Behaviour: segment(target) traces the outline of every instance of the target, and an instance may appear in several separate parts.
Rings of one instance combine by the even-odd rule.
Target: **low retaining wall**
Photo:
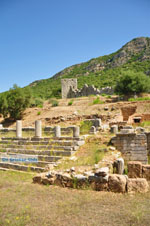
[[[145,165],[140,162],[136,161],[132,161],[128,163],[128,177],[131,178],[146,178],[149,182],[150,180],[150,165]]]
[[[149,186],[147,180],[143,178],[129,178],[125,175],[111,174],[106,173],[106,170],[98,169],[95,173],[89,172],[85,172],[87,173],[83,175],[81,174],[75,174],[75,172],[59,172],[53,171],[45,173],[39,174],[37,176],[33,177],[33,182],[36,183],[47,185],[56,185],[62,187],[75,188],[79,188],[83,189],[92,188],[93,190],[100,191],[107,191],[123,193],[130,192],[139,192],[144,193],[148,191]]]

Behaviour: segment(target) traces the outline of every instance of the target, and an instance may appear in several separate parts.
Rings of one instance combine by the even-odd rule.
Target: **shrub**
[[[48,102],[51,103],[52,107],[55,107],[59,105],[59,103],[56,99],[52,99]]]
[[[73,104],[73,100],[71,100],[68,102],[68,106],[71,106]]]
[[[14,85],[12,89],[10,89],[8,93],[4,95],[1,96],[0,101],[0,112],[4,117],[5,119],[9,114],[9,117],[15,120],[21,119],[24,111],[26,108],[30,106],[31,95],[30,88],[22,89],[16,85]]]
[[[119,94],[126,95],[132,95],[136,93],[138,94],[144,92],[149,91],[150,89],[150,80],[144,73],[140,72],[136,73],[132,71],[127,71],[123,73],[122,76],[120,76],[115,87],[115,92]]]
[[[91,126],[93,125],[91,121],[83,121],[82,123],[81,121],[80,132],[81,134],[85,134],[89,133]]]
[[[97,97],[94,101],[93,99],[93,105],[98,104],[103,104],[104,102],[99,99],[101,98]]]
[[[38,115],[42,114],[41,113],[40,110],[37,114]]]
[[[34,98],[36,99],[33,99],[30,106],[33,107],[38,107],[42,108],[43,106],[43,99],[39,98]]]
[[[136,101],[143,101],[150,100],[150,97],[140,97],[136,98],[130,98],[127,100],[131,102]]]

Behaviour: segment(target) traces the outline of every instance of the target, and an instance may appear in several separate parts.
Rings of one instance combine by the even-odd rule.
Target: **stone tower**
[[[62,79],[61,82],[61,90],[63,100],[64,98],[68,98],[68,94],[71,87],[76,90],[77,88],[77,79],[72,79],[74,78],[70,79]]]

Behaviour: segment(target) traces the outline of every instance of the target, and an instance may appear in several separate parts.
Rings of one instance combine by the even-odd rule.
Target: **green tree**
[[[115,88],[115,92],[122,95],[132,95],[136,93],[137,94],[144,92],[146,92],[150,91],[150,78],[145,75],[144,73],[140,72],[136,73],[132,71],[125,71],[127,72],[123,72],[121,76],[119,78],[116,84]]]
[[[6,97],[6,95],[2,95],[0,98],[0,113],[4,116],[2,117],[6,118],[8,114],[8,105]]]
[[[16,85],[14,85],[12,89],[10,89],[8,93],[4,96],[1,96],[0,101],[0,113],[3,114],[4,118],[6,118],[9,114],[9,117],[15,120],[21,119],[24,111],[26,108],[30,106],[31,95],[30,88],[22,89]]]

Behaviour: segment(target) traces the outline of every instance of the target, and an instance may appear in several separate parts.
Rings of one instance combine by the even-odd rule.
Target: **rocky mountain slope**
[[[78,68],[82,67],[82,71],[84,68],[85,72],[85,76],[86,75],[90,72],[95,72],[104,70],[121,66],[127,63],[128,62],[133,62],[131,61],[137,62],[141,62],[146,60],[150,60],[150,38],[141,37],[139,38],[133,39],[133,40],[129,42],[116,52],[109,55],[104,56],[96,58],[93,59],[85,63],[75,65],[67,68],[53,76],[56,78],[63,75],[67,75],[73,71],[77,66]],[[83,75],[82,73],[79,75]]]
[[[92,59],[86,62],[74,65],[67,68],[54,75],[52,78],[36,81],[29,85],[33,92],[33,96],[40,98],[48,99],[52,97],[60,97],[61,93],[61,81],[60,83],[61,78],[74,78],[74,77],[78,79],[78,88],[81,88],[86,83],[89,85],[94,85],[99,88],[107,86],[114,86],[119,76],[120,75],[127,71],[140,72],[150,75],[150,38],[146,37],[140,37],[132,40],[126,44],[120,49],[118,51],[111,54]]]
[[[86,62],[74,65],[67,68],[54,75],[54,76],[48,79],[44,79],[35,81],[27,86],[31,88],[33,99],[42,99],[43,100],[55,97],[56,98],[61,98],[61,78],[78,78],[78,88],[82,88],[85,83],[89,85],[95,85],[95,87],[100,88],[108,86],[115,86],[119,76],[124,74],[124,72],[128,73],[135,72],[140,72],[144,73],[150,77],[150,37],[140,37],[132,40],[126,44],[120,49],[118,51],[111,54],[95,58],[92,59]],[[40,101],[36,101],[39,103]],[[26,87],[23,88],[26,89]]]

